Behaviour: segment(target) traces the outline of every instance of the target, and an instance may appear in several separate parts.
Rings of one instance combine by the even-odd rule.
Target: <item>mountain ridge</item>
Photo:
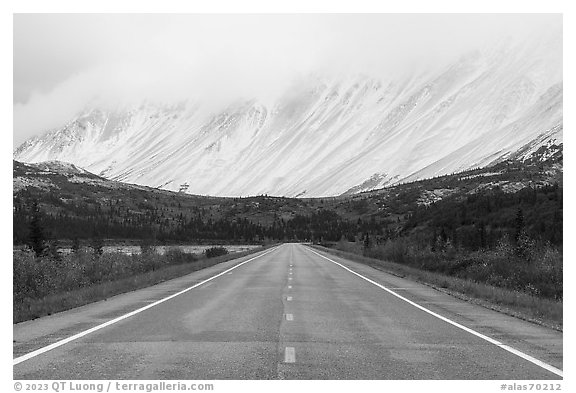
[[[110,179],[178,191],[185,185],[189,193],[220,196],[239,196],[263,194],[282,196],[317,197],[353,193],[494,164],[548,144],[562,144],[562,109],[563,91],[561,73],[545,59],[555,58],[561,48],[534,43],[519,48],[496,48],[488,53],[474,52],[432,75],[411,75],[403,79],[378,79],[363,75],[339,79],[324,78],[314,75],[301,79],[272,104],[265,104],[254,99],[236,101],[220,110],[205,107],[200,101],[192,100],[172,105],[138,104],[116,110],[90,108],[63,127],[27,141],[14,151],[14,159],[25,162],[56,160],[69,162]]]

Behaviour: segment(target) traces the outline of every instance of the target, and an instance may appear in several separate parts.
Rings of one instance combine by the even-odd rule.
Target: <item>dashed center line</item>
[[[292,286],[290,285],[289,284],[288,289],[292,289]]]
[[[289,277],[288,280],[292,280],[292,277]]]
[[[292,301],[293,297],[292,296],[288,296],[286,300],[288,301]]]
[[[286,320],[289,321],[293,321],[293,314],[286,314]]]
[[[285,352],[285,357],[284,362],[287,363],[295,363],[295,348],[293,347],[286,347]]]

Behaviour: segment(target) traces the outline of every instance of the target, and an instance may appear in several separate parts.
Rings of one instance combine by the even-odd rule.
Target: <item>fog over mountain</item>
[[[490,164],[520,154],[528,154],[539,146],[562,142],[562,58],[561,17],[536,15],[395,15],[155,16],[133,18],[85,16],[41,21],[39,28],[47,29],[64,19],[74,22],[43,37],[30,35],[30,24],[39,22],[21,15],[15,19],[15,144],[14,159],[26,162],[57,160],[71,163],[107,178],[190,193],[230,196],[261,194],[293,196],[321,196],[355,192]],[[38,67],[21,66],[37,56],[45,56],[45,74],[39,77]]]

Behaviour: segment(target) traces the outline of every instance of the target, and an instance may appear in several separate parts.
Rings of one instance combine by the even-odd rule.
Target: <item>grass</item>
[[[458,277],[454,277],[439,273],[423,270],[418,268],[384,260],[366,257],[359,254],[357,248],[349,247],[346,251],[323,247],[315,245],[314,247],[340,257],[364,264],[397,276],[408,278],[429,286],[458,298],[510,315],[561,331],[563,327],[563,305],[562,301],[539,297],[525,292],[503,288]]]
[[[106,279],[108,273],[113,276],[113,271],[101,273],[100,281],[94,282],[86,281],[78,282],[79,277],[93,276],[94,272],[78,262],[87,259],[89,255],[83,255],[76,257],[72,255],[64,257],[69,261],[54,261],[47,259],[15,257],[15,263],[13,310],[13,323],[34,319],[106,299],[116,295],[151,286],[171,279],[178,278],[199,270],[261,251],[272,246],[266,246],[261,248],[209,258],[180,253],[176,251],[170,252],[163,256],[155,254],[144,257],[115,254],[106,254],[98,258],[89,258],[90,262],[96,260],[101,263],[99,267],[102,271],[107,269],[107,262],[119,263],[141,262],[147,259],[157,261],[156,267],[153,263],[139,267],[140,271],[133,274],[128,271],[123,275],[118,273],[116,267],[110,269],[115,271],[117,279]],[[22,268],[26,269],[30,262],[34,264],[48,264],[52,262],[61,265],[65,262],[73,263],[78,273],[68,272],[67,276],[56,286],[32,290],[31,286],[40,282],[48,284],[51,278],[46,276],[45,272],[36,270],[25,276],[17,273],[16,265],[20,264]],[[46,267],[54,271],[54,266]],[[69,282],[73,282],[73,287]]]

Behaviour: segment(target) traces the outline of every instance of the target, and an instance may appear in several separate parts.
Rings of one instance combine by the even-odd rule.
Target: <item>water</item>
[[[178,249],[185,253],[203,254],[206,249],[216,247],[223,247],[227,249],[229,253],[247,251],[261,246],[257,245],[177,245],[175,246],[156,246],[155,249],[158,254],[163,255],[167,250],[174,249]],[[115,252],[119,252],[127,254],[140,254],[140,246],[104,246],[103,249],[105,253]]]
[[[203,254],[206,249],[216,247],[223,247],[227,249],[229,253],[233,253],[247,251],[260,247],[259,245],[174,245],[170,246],[154,246],[155,249],[158,254],[163,255],[167,250],[174,249],[178,249],[185,253]],[[112,253],[117,252],[129,255],[141,253],[140,246],[134,245],[117,245],[113,246],[103,246],[103,253]],[[71,248],[63,248],[58,250],[63,253],[71,253]]]

